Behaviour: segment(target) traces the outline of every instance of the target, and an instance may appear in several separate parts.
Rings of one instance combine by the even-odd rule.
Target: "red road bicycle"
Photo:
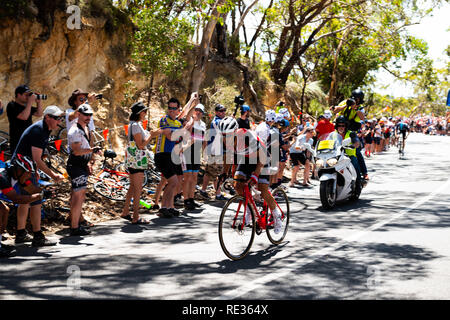
[[[243,196],[236,195],[227,201],[221,213],[219,222],[218,231],[220,244],[226,256],[233,260],[240,260],[249,254],[256,233],[258,235],[265,231],[271,243],[278,246],[284,239],[287,233],[290,213],[288,197],[282,188],[276,188],[271,192],[281,213],[282,229],[277,235],[274,231],[274,217],[266,202],[261,199],[255,199],[252,193],[251,188],[247,182],[244,187],[244,191]],[[236,180],[243,182],[248,181]]]

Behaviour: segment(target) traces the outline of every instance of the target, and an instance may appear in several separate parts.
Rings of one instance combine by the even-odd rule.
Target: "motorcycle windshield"
[[[330,133],[322,135],[319,140],[318,140],[316,149],[318,154],[321,153],[326,153],[337,150],[338,147],[342,145],[343,137],[335,131]]]

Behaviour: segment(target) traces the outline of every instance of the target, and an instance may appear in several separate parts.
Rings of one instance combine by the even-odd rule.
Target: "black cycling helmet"
[[[361,89],[360,90],[359,88],[352,91],[351,98],[355,100],[358,99],[358,104],[360,104],[364,103],[364,94]]]

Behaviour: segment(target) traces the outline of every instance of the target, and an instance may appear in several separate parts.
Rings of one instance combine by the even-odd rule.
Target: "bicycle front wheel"
[[[250,206],[245,206],[245,199],[241,196],[237,195],[228,200],[222,211],[219,222],[218,231],[220,244],[225,255],[232,260],[239,260],[245,257],[250,251],[256,232],[256,226],[253,211]],[[244,216],[246,217],[244,221]]]
[[[128,179],[124,179],[118,180],[114,179],[114,176],[106,172],[103,172],[100,177],[98,181],[94,183],[94,190],[101,195],[109,199],[119,201],[125,201],[126,195],[128,191],[129,185]]]
[[[274,225],[275,222],[273,214],[274,213],[266,214],[266,231],[269,241],[273,244],[277,245],[281,243],[284,239],[287,233],[288,229],[290,214],[289,203],[288,198],[285,192],[280,188],[276,188],[272,193],[273,196],[281,213],[281,219],[282,227],[280,232],[276,233],[275,234]]]

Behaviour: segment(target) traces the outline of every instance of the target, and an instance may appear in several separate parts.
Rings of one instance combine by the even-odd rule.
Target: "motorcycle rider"
[[[361,172],[356,154],[356,148],[359,147],[360,143],[356,133],[353,131],[348,130],[348,119],[343,116],[339,116],[336,120],[335,124],[336,130],[342,137],[344,139],[350,138],[352,143],[355,148],[349,148],[345,150],[346,155],[349,157],[357,173],[357,181],[361,182]]]
[[[351,99],[348,99],[345,103],[344,101],[339,104],[339,106],[331,108],[333,112],[346,117],[349,121],[348,128],[353,131],[357,132],[361,129],[361,124],[365,119],[365,112],[362,106],[364,102],[364,94],[362,90],[358,88],[352,91],[351,95]],[[363,155],[362,157],[361,148],[361,144],[356,150],[356,156],[358,160],[360,168],[365,180],[369,180],[368,171],[365,162]]]

